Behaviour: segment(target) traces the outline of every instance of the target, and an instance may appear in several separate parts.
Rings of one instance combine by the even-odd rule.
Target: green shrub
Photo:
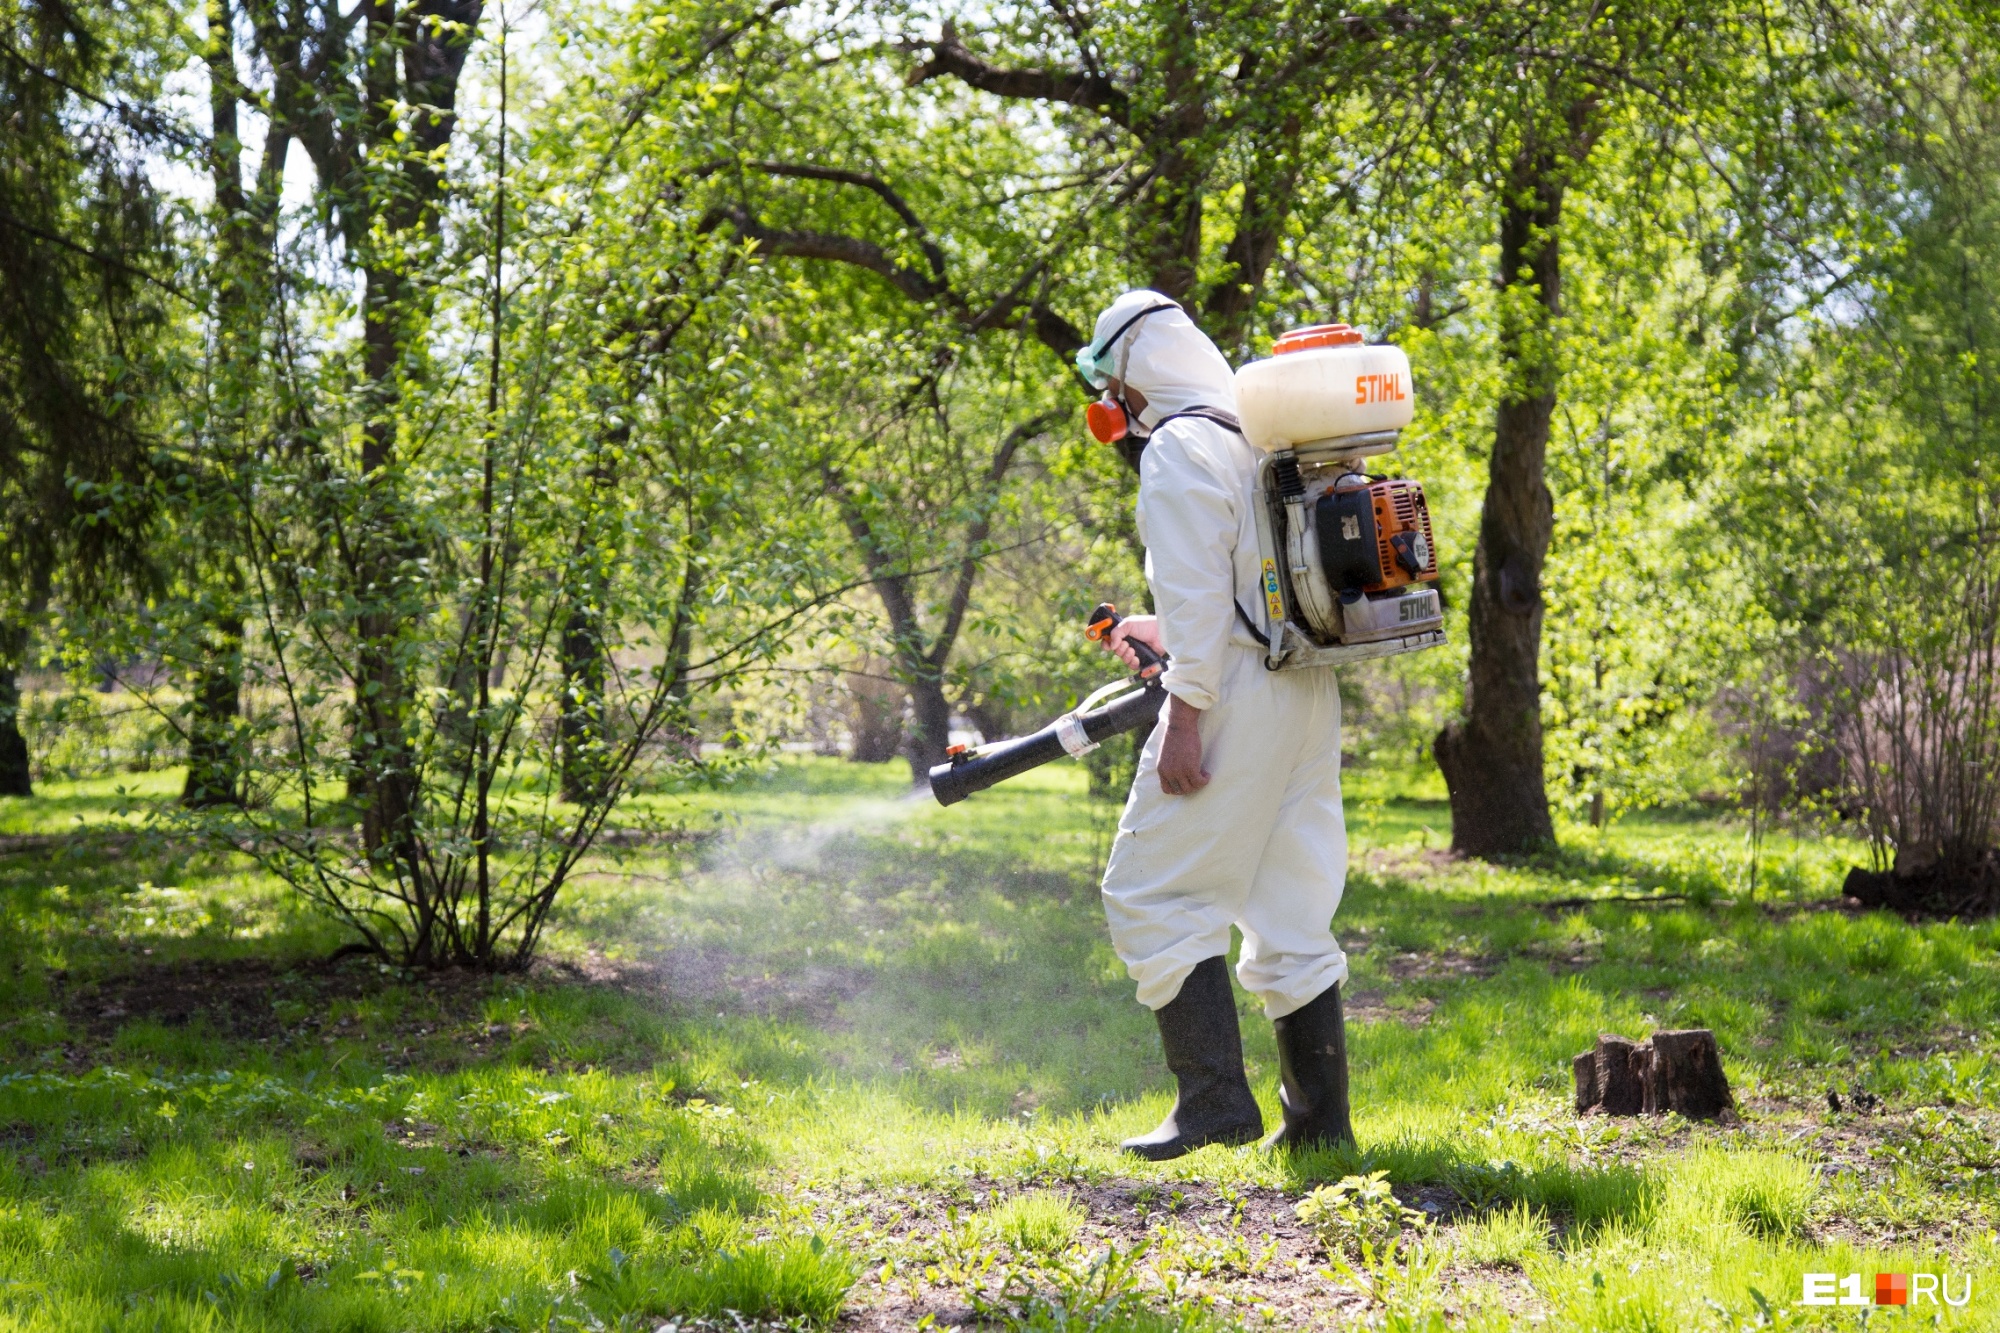
[[[1334,1184],[1318,1187],[1294,1208],[1297,1216],[1330,1255],[1362,1256],[1364,1245],[1376,1253],[1387,1253],[1394,1247],[1406,1227],[1422,1227],[1426,1221],[1422,1214],[1403,1206],[1393,1193],[1386,1172],[1378,1171],[1365,1176],[1351,1175]]]

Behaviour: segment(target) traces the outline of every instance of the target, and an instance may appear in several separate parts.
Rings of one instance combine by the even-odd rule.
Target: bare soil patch
[[[1370,849],[1362,858],[1362,865],[1369,872],[1379,876],[1409,879],[1422,879],[1461,864],[1465,858],[1447,848],[1396,847]]]
[[[1343,1009],[1348,1022],[1397,1022],[1409,1028],[1425,1026],[1436,1006],[1436,1002],[1426,997],[1415,997],[1398,1006],[1390,1004],[1387,996],[1381,991],[1365,990],[1343,991]]]
[[[1012,1291],[1015,1301],[1031,1288],[1048,1292],[1048,1283],[1034,1281],[1035,1266],[995,1242],[972,1264],[965,1263],[965,1246],[980,1214],[1027,1188],[1043,1188],[1079,1204],[1087,1219],[1075,1240],[1084,1252],[1144,1249],[1135,1286],[1141,1298],[1159,1304],[1209,1300],[1217,1309],[1291,1330],[1348,1328],[1369,1311],[1369,1299],[1329,1269],[1327,1257],[1293,1212],[1299,1196],[1274,1187],[1220,1186],[1199,1181],[1165,1183],[1113,1178],[1032,1185],[973,1176],[955,1191],[809,1189],[800,1195],[820,1224],[839,1231],[864,1264],[839,1328],[868,1332],[911,1329],[927,1317],[944,1327],[997,1327],[994,1312],[1008,1305],[1005,1267],[1020,1264]],[[1404,1203],[1443,1223],[1463,1214],[1463,1202],[1447,1187],[1401,1187],[1397,1192]],[[1511,1289],[1506,1276],[1459,1264],[1446,1270],[1445,1308],[1455,1312],[1471,1287]],[[1526,1308],[1527,1292],[1503,1299]]]
[[[1380,960],[1379,965],[1388,976],[1398,982],[1469,978],[1480,979],[1493,975],[1499,968],[1499,960],[1452,950],[1430,952],[1407,952],[1394,954]]]
[[[197,1024],[228,1040],[268,1045],[301,1044],[362,1035],[348,1021],[334,1016],[335,1006],[377,994],[386,982],[379,965],[371,959],[309,960],[286,963],[254,959],[151,961],[80,982],[60,979],[58,1007],[76,1038],[69,1050],[71,1064],[86,1065],[129,1024],[150,1022],[172,1029]],[[455,970],[409,977],[399,975],[396,985],[420,987],[420,1002],[402,1006],[395,1021],[367,1029],[384,1054],[397,1056],[446,1029],[454,1029],[461,1039],[453,1045],[465,1057],[477,1055],[492,1035],[478,1019],[494,978]]]

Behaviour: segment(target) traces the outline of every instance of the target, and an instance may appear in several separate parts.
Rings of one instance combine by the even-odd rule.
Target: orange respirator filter
[[[1129,421],[1123,407],[1116,403],[1099,399],[1089,404],[1086,409],[1086,424],[1091,434],[1102,443],[1111,443],[1129,434]]]

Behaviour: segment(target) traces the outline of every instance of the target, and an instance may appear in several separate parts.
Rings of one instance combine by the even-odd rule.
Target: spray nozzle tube
[[[1167,694],[1158,680],[1168,660],[1144,642],[1128,639],[1139,661],[1138,690],[1106,703],[1107,697],[1134,683],[1128,680],[1115,681],[1091,693],[1074,708],[1028,737],[985,745],[974,751],[953,747],[948,762],[931,768],[929,775],[931,791],[941,805],[951,805],[997,783],[1067,755],[1078,758],[1112,736],[1154,724]],[[1090,641],[1101,641],[1123,621],[1113,604],[1101,603],[1090,613],[1085,632]]]
[[[1029,736],[958,753],[949,762],[931,768],[929,777],[932,794],[941,805],[951,805],[995,784],[1072,753],[1080,733],[1086,749],[1116,735],[1153,724],[1167,695],[1157,682],[1148,682],[1142,687],[1097,708],[1088,706],[1108,691],[1101,690],[1061,718]],[[1110,688],[1122,688],[1127,682],[1120,681]]]

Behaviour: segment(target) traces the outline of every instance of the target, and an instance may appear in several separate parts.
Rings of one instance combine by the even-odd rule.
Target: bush
[[[1362,1258],[1365,1248],[1377,1254],[1391,1253],[1406,1228],[1420,1228],[1427,1222],[1423,1215],[1402,1205],[1389,1185],[1386,1172],[1378,1171],[1365,1176],[1351,1175],[1334,1184],[1318,1187],[1294,1208],[1297,1216],[1330,1255]]]

